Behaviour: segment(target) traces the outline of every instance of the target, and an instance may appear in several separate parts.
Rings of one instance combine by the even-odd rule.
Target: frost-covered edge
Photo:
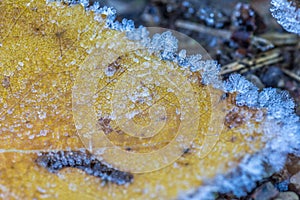
[[[201,60],[201,55],[186,56],[186,51],[182,50],[177,54],[177,39],[169,32],[154,35],[152,39],[150,38],[147,29],[144,27],[135,28],[133,20],[124,19],[120,22],[116,21],[116,10],[110,7],[100,6],[99,2],[94,3],[94,5],[89,5],[89,0],[49,0],[46,2],[62,2],[70,4],[68,5],[80,4],[84,6],[86,10],[95,12],[94,20],[103,22],[101,15],[106,15],[105,23],[107,28],[126,32],[129,39],[138,41],[151,50],[160,52],[159,57],[164,60],[170,60],[175,62],[184,68],[188,68],[192,71],[201,71],[204,84],[209,84],[228,93],[237,93],[236,102],[237,106],[247,106],[253,108],[265,108],[267,111],[267,118],[262,125],[262,130],[266,141],[268,141],[264,149],[254,155],[246,155],[240,163],[237,168],[225,175],[221,174],[217,175],[213,180],[208,180],[204,185],[200,187],[182,194],[177,198],[182,199],[206,199],[215,199],[215,192],[225,193],[230,192],[238,196],[243,196],[255,187],[255,182],[266,176],[266,167],[270,173],[280,170],[284,166],[287,154],[291,153],[300,156],[300,123],[299,118],[294,112],[295,104],[286,91],[279,91],[273,88],[267,88],[261,91],[242,76],[238,74],[231,75],[227,81],[222,82],[219,78],[219,72],[220,68],[216,61],[212,60],[206,61]],[[273,5],[276,0],[272,0]]]
[[[300,16],[300,12],[299,8],[297,8],[293,2],[286,0],[272,0],[271,2],[271,6],[270,10],[272,15],[283,28],[288,31],[291,32],[295,33],[299,35],[300,33],[300,20],[299,22]]]
[[[202,199],[208,200],[211,199],[215,199],[214,193],[218,192],[225,193],[231,192],[239,197],[244,196],[256,186],[256,181],[258,181],[274,172],[281,170],[285,164],[286,158],[289,153],[300,156],[300,123],[299,118],[294,112],[295,104],[286,91],[280,91],[274,88],[267,88],[259,92],[257,87],[247,80],[242,76],[238,74],[235,74],[230,76],[228,80],[224,82],[224,91],[230,93],[237,92],[236,102],[238,106],[247,106],[253,108],[265,108],[267,111],[267,119],[262,122],[262,131],[264,135],[263,140],[267,141],[266,146],[259,152],[254,155],[246,155],[236,169],[232,169],[229,173],[225,175],[219,174],[212,180],[207,181],[205,185],[180,196],[180,199],[193,199],[197,200]]]

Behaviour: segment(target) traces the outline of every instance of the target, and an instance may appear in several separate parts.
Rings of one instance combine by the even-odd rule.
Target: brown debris
[[[271,182],[267,182],[257,188],[255,190],[251,196],[251,199],[256,200],[270,200],[277,196],[279,193],[279,192],[274,186]]]

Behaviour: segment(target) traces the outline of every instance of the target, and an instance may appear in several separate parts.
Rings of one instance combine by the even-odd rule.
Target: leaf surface
[[[197,134],[192,147],[174,163],[159,170],[147,173],[134,174],[134,181],[127,185],[118,185],[113,183],[101,184],[101,179],[89,175],[78,169],[66,168],[54,174],[37,165],[36,160],[39,153],[57,150],[78,150],[86,147],[79,136],[75,126],[72,109],[72,90],[79,70],[85,70],[84,65],[94,51],[104,55],[111,47],[117,54],[124,55],[115,63],[120,69],[111,77],[100,77],[97,85],[99,94],[94,103],[94,108],[99,120],[99,129],[109,131],[108,138],[123,149],[130,148],[131,151],[145,153],[160,149],[174,139],[173,133],[177,131],[181,119],[174,114],[180,105],[180,97],[169,94],[166,87],[152,87],[152,94],[165,98],[153,98],[166,108],[169,119],[160,119],[167,123],[156,136],[141,141],[120,133],[117,122],[106,118],[111,112],[111,104],[112,92],[116,85],[115,81],[122,80],[122,87],[130,86],[132,76],[140,69],[140,65],[134,64],[135,58],[144,63],[146,52],[125,54],[122,48],[133,43],[125,38],[125,33],[105,28],[104,14],[102,22],[94,21],[94,13],[85,11],[81,5],[71,6],[54,3],[48,5],[43,1],[34,1],[20,0],[16,1],[2,0],[0,4],[0,67],[0,136],[0,192],[3,199],[108,199],[174,199],[182,192],[200,186],[206,178],[212,178],[221,173],[226,173],[237,165],[240,159],[259,150],[263,145],[260,139],[259,125],[255,120],[255,114],[260,111],[235,106],[232,95],[222,102],[212,101],[211,94],[215,89],[200,84],[201,74],[181,71],[174,63],[161,60],[153,55],[147,55],[150,66],[160,65],[162,69],[174,64],[174,72],[179,73],[191,83],[201,113],[199,118],[193,119],[198,121]],[[147,125],[150,119],[147,111],[133,117],[137,124]],[[105,56],[100,56],[91,64],[100,65],[106,63]],[[224,116],[225,121],[217,124],[213,116]],[[240,131],[255,126],[255,131],[243,133]],[[225,105],[222,110],[215,109],[215,104]],[[158,74],[151,68],[150,72],[159,79]],[[142,110],[147,110],[149,106],[140,104]],[[211,130],[221,130],[221,132],[209,134]],[[113,47],[113,43],[119,43],[119,48]],[[98,146],[95,138],[93,145]]]

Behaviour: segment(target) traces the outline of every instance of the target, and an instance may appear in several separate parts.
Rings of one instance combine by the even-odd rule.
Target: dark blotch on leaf
[[[67,167],[71,167],[83,170],[88,174],[94,176],[101,178],[105,182],[110,182],[115,183],[119,185],[122,185],[127,183],[131,183],[133,180],[133,175],[128,172],[124,172],[111,167],[108,165],[98,160],[92,155],[86,151],[58,151],[56,152],[43,153],[36,158],[36,163],[40,166],[45,168],[52,173],[56,173],[57,171]]]

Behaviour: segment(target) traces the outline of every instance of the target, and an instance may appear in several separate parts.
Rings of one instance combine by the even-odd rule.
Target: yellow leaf
[[[260,139],[260,124],[255,121],[255,114],[262,111],[236,106],[232,94],[225,100],[215,99],[214,94],[220,94],[217,90],[201,84],[201,73],[180,70],[176,63],[162,60],[144,49],[135,50],[128,54],[129,46],[139,44],[126,38],[125,33],[105,28],[104,14],[102,23],[95,21],[93,12],[87,12],[81,5],[71,6],[54,3],[47,4],[43,1],[20,0],[16,1],[2,0],[0,4],[0,79],[2,83],[0,87],[0,150],[0,196],[5,199],[144,199],[174,199],[182,192],[200,186],[206,178],[212,178],[219,174],[225,174],[238,165],[239,161],[247,154],[252,154],[260,150],[264,144]],[[103,160],[121,170],[132,172],[141,170],[139,163],[142,159],[131,160],[126,157],[130,153],[141,153],[158,152],[177,137],[174,133],[189,135],[192,131],[193,146],[189,146],[190,142],[182,139],[167,152],[161,151],[168,157],[179,154],[169,166],[162,165],[161,169],[150,171],[157,158],[157,163],[164,162],[159,154],[153,154],[144,173],[133,174],[133,182],[123,185],[119,185],[112,182],[102,185],[100,178],[89,175],[79,169],[65,168],[53,174],[37,164],[36,160],[41,152],[48,152],[58,150],[66,150],[78,151],[86,147],[100,159],[101,155],[96,150],[104,144],[100,133],[84,132],[89,130],[102,132],[120,149],[103,154]],[[183,83],[181,88],[175,80],[177,96],[165,86],[155,84],[155,80],[160,80],[162,76],[153,66],[158,66],[165,74],[190,85],[195,106],[186,105],[186,115],[176,113],[177,109],[185,105],[184,100],[187,94]],[[150,97],[153,104],[149,105],[141,100],[132,106],[123,91],[132,91],[144,84],[151,94],[143,98]],[[126,115],[119,110],[122,106],[129,109],[127,113],[133,113],[131,125],[125,121],[119,122],[110,116],[113,110],[119,115]],[[97,91],[94,103],[83,97],[83,103],[93,103],[80,105],[80,99],[75,99],[84,92]],[[151,73],[152,81],[141,78],[134,82],[137,74]],[[249,126],[256,126],[257,133],[240,133]],[[139,128],[149,125],[149,129],[144,128],[142,134],[133,128],[137,123]],[[132,128],[134,135],[125,135],[126,126]],[[153,126],[162,128],[151,136]],[[165,107],[156,114],[154,110],[160,107]],[[163,116],[156,121],[150,117]],[[179,127],[184,119],[186,123],[184,127]],[[141,65],[146,63],[150,65],[149,69]],[[133,112],[138,109],[144,111],[137,114]],[[105,75],[105,70],[113,74]],[[180,142],[186,143],[180,147]],[[195,113],[200,116],[194,118]],[[78,88],[72,90],[74,85]]]

